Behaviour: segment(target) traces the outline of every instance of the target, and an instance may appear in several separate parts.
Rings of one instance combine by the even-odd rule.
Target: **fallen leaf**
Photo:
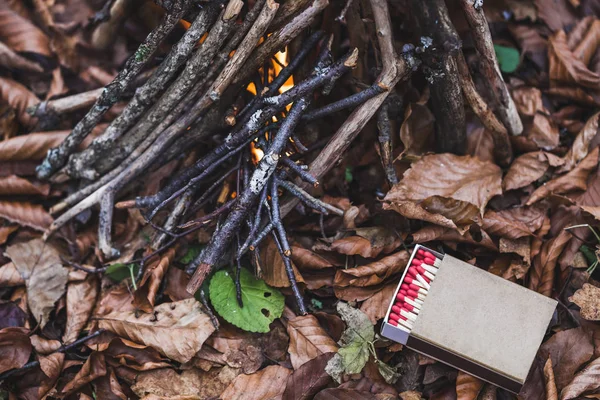
[[[576,398],[585,392],[597,389],[600,381],[600,358],[598,358],[593,361],[574,377],[572,381],[561,391],[561,400],[568,400]]]
[[[262,273],[262,277],[268,285],[279,288],[291,286],[286,270],[284,262],[276,244],[270,236],[260,247],[260,256]],[[304,281],[303,277],[297,269],[293,262],[291,262],[295,277],[298,283],[303,283]]]
[[[558,400],[558,395],[554,376],[554,372],[552,366],[552,361],[549,357],[545,364],[543,369],[545,381],[546,391],[546,400]]]
[[[39,103],[40,101],[38,97],[23,85],[9,78],[0,77],[0,97],[4,103],[9,104],[15,111],[18,119],[21,124],[26,127],[32,126],[36,119],[27,112],[27,109]],[[0,31],[1,31],[3,11],[0,9]]]
[[[393,243],[383,246],[373,243],[367,238],[359,236],[350,236],[348,237],[336,240],[332,243],[329,249],[338,253],[348,255],[359,255],[365,258],[373,258],[378,256],[382,252],[386,253],[396,248],[400,244]]]
[[[484,216],[482,227],[488,234],[499,236],[510,239],[518,239],[527,236],[533,235],[533,231],[523,222],[505,217],[502,213],[497,213],[491,210],[487,210]]]
[[[589,70],[585,64],[575,56],[568,46],[565,32],[561,30],[549,38],[548,46],[549,60],[549,75],[551,86],[558,86],[565,83],[576,84],[592,89],[596,89],[600,88],[600,76]]]
[[[34,239],[30,241],[10,246],[6,249],[6,254],[12,261],[22,277],[25,281],[27,289],[28,305],[34,317],[43,329],[49,319],[50,312],[54,309],[56,301],[64,295],[68,278],[68,270],[63,267],[58,251],[50,244],[40,239]]]
[[[479,233],[480,237],[474,238],[472,234],[468,231],[462,234],[455,229],[449,229],[441,226],[429,225],[415,232],[411,235],[413,244],[420,244],[435,240],[460,243],[465,243],[484,247],[494,251],[498,251],[497,247],[486,232],[482,230]]]
[[[189,361],[200,349],[205,340],[213,333],[215,329],[208,315],[203,312],[199,302],[192,298],[176,302],[162,304],[154,308],[153,314],[144,314],[138,317],[134,311],[115,311],[99,319],[99,327],[106,329],[120,336],[125,337],[135,342],[147,345],[157,350],[162,354],[172,359],[183,363]]]
[[[276,365],[271,365],[250,375],[243,374],[236,377],[220,396],[221,398],[231,400],[257,400],[277,398],[283,395],[286,387],[287,380],[292,371],[284,367]]]
[[[540,0],[535,0],[534,2],[537,9],[539,18],[553,31],[556,31],[574,25],[577,21],[576,16],[571,7],[566,1],[551,1],[551,2]]]
[[[144,312],[152,312],[155,302],[156,295],[158,292],[164,277],[177,251],[177,246],[173,246],[163,253],[152,258],[145,268],[144,273],[136,291],[134,293],[134,306]]]
[[[334,281],[334,285],[339,287],[350,286],[373,286],[381,283],[386,279],[395,274],[399,273],[404,270],[410,256],[408,252],[403,250],[368,264],[353,268],[343,269],[337,269]]]
[[[319,270],[327,268],[333,267],[333,264],[328,260],[319,254],[317,253],[299,246],[292,245],[291,247],[292,253],[291,257],[294,264],[298,266],[298,268],[304,270]]]
[[[42,398],[55,387],[63,368],[65,357],[65,353],[52,353],[52,354],[37,357],[40,363],[40,368],[43,373],[42,378],[36,382],[39,386],[37,389],[37,398]]]
[[[232,324],[242,329],[253,332],[269,332],[271,323],[282,315],[284,307],[284,297],[277,289],[267,286],[265,282],[256,278],[243,267],[240,271],[240,282],[243,307],[238,304],[236,290],[233,278],[228,272],[221,270],[214,274],[210,281],[209,290],[211,303],[219,315]]]
[[[4,218],[10,221],[18,224],[22,226],[26,226],[41,231],[45,231],[50,226],[54,219],[50,215],[42,206],[25,202],[0,201],[0,217]]]
[[[58,340],[47,339],[39,335],[31,335],[30,340],[33,347],[38,355],[47,355],[56,352],[61,346],[61,342]]]
[[[530,140],[539,148],[546,150],[551,150],[558,146],[560,139],[559,129],[556,123],[546,115],[538,113],[534,116],[531,128],[525,132],[525,137]]]
[[[473,400],[477,399],[480,391],[485,383],[479,379],[459,370],[456,382],[456,388],[457,400]]]
[[[369,392],[356,390],[352,389],[338,388],[329,388],[331,389],[326,389],[318,393],[314,398],[314,400],[378,400],[379,398],[375,395]]]
[[[324,353],[303,364],[300,368],[296,369],[288,378],[285,390],[281,400],[310,400],[321,390],[333,382],[332,378],[325,372],[325,367],[330,359],[333,357],[334,353]]]
[[[76,340],[79,334],[86,324],[92,313],[98,293],[98,280],[93,276],[88,276],[85,280],[78,282],[72,282],[68,284],[67,289],[66,303],[67,319],[64,332],[62,339],[66,345]]]
[[[288,321],[287,330],[290,338],[289,347],[290,360],[295,371],[306,363],[322,354],[327,353],[335,352],[339,349],[337,345],[331,338],[321,327],[317,319],[311,315],[299,316]]]
[[[559,194],[571,192],[577,190],[587,190],[587,179],[591,171],[597,168],[599,151],[597,147],[592,151],[572,170],[566,174],[554,179],[553,179],[541,186],[532,193],[526,204],[526,205],[530,205],[538,201],[543,199],[552,194]]]
[[[115,400],[129,400],[130,396],[126,395],[123,390],[116,376],[113,368],[108,368],[108,373],[94,380],[94,386],[96,397],[100,399]]]
[[[590,334],[586,332],[583,328],[580,327],[559,332],[555,334],[541,346],[539,355],[544,359],[551,358],[557,388],[560,392],[572,379],[576,371],[592,357],[594,350]]]
[[[159,352],[153,348],[148,346],[138,344],[122,338],[117,337],[112,339],[108,344],[93,345],[89,346],[96,351],[101,351],[106,355],[118,360],[120,365],[123,365],[137,371],[146,371],[160,368],[171,367],[161,356]]]
[[[237,369],[226,366],[225,367],[212,369],[207,372],[196,369],[185,370],[180,373],[171,368],[167,368],[143,372],[137,375],[136,379],[131,388],[135,394],[145,399],[173,399],[200,400],[212,398],[219,398],[224,389],[228,386],[239,373]]]
[[[0,8],[0,40],[15,51],[21,53],[28,53],[33,55],[38,54],[49,58],[53,56],[50,47],[49,38],[40,29],[27,19],[12,10],[5,5]]]
[[[544,107],[542,99],[542,93],[537,87],[531,87],[523,86],[512,90],[512,97],[519,112],[519,114],[530,117],[534,117],[539,112],[548,113],[547,109]]]
[[[458,229],[457,225],[452,220],[441,215],[428,212],[420,206],[410,201],[395,201],[391,203],[383,203],[383,210],[393,210],[405,217],[409,219],[414,219],[426,221],[447,228]]]
[[[32,348],[28,334],[27,336],[28,330],[24,328],[12,327],[8,327],[0,330],[0,373],[16,368],[20,368],[28,362]]]
[[[591,142],[597,135],[600,113],[600,111],[588,119],[583,129],[579,132],[567,154],[563,157],[565,164],[557,172],[562,173],[570,170],[588,155],[589,147]]]
[[[0,195],[33,195],[48,196],[51,187],[47,184],[35,184],[26,179],[14,175],[10,175],[5,177],[0,177]]]
[[[558,236],[544,243],[540,253],[534,259],[533,266],[530,270],[530,277],[529,288],[538,292],[546,296],[551,296],[552,290],[554,283],[555,271],[559,256],[571,238],[571,234],[563,230]]]
[[[166,279],[167,281],[164,293],[166,295],[173,301],[177,301],[187,299],[193,297],[189,292],[185,289],[191,277],[184,271],[178,268],[168,268]]]
[[[587,320],[594,321],[600,321],[600,289],[586,282],[581,289],[577,290],[573,296],[569,297],[569,301],[570,301],[578,305],[581,309],[581,316]]]
[[[106,375],[107,372],[105,358],[103,354],[99,352],[92,352],[82,367],[71,381],[62,389],[62,393],[69,393],[74,391],[89,383],[102,376]]]
[[[27,319],[27,315],[24,311],[20,309],[18,305],[13,302],[4,302],[0,304],[0,330],[9,327],[23,327]]]
[[[19,226],[17,225],[10,225],[8,226],[4,226],[0,227],[0,245],[6,243],[6,242],[11,234],[17,230],[18,230]]]
[[[409,103],[404,113],[404,118],[400,130],[400,138],[405,148],[398,158],[401,159],[413,155],[419,155],[423,154],[428,150],[433,149],[434,131],[434,126],[435,118],[427,105],[416,103]]]
[[[411,201],[418,204],[430,213],[440,214],[449,219],[458,225],[468,225],[481,219],[487,202],[494,196],[502,193],[501,184],[501,169],[490,162],[483,162],[476,158],[469,156],[458,156],[451,154],[437,154],[426,156],[412,164],[410,169],[404,173],[403,179],[390,190],[384,200],[392,203],[398,201]]]
[[[122,284],[109,289],[106,293],[102,293],[98,306],[94,313],[94,317],[97,318],[115,312],[124,312],[133,311],[134,309],[132,302],[133,300],[133,296],[126,284]]]
[[[394,294],[398,284],[397,282],[393,282],[383,287],[380,291],[379,291],[361,304],[360,310],[364,312],[369,318],[373,324],[376,324],[378,320],[383,318],[387,312],[389,306],[390,300]]]
[[[14,263],[10,262],[0,267],[0,286],[7,287],[20,286],[25,284],[25,281],[19,272]]]
[[[0,142],[0,161],[15,161],[42,160],[45,156],[50,148],[57,147],[68,135],[71,131],[68,130],[64,131],[58,131],[33,133],[17,136],[7,140]]]
[[[14,70],[18,71],[19,70],[38,73],[42,73],[44,70],[41,65],[22,56],[16,53],[2,42],[0,42],[0,65],[8,69]]]
[[[546,156],[546,153],[541,151],[527,153],[516,158],[510,166],[503,180],[502,185],[504,190],[512,190],[524,187],[536,181],[542,177],[548,169],[550,165]]]

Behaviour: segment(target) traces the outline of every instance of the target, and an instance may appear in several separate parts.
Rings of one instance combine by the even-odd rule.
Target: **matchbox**
[[[447,256],[417,244],[412,254],[388,308],[381,330],[382,336],[403,344],[416,351],[513,392],[518,393],[525,382],[532,363],[553,315],[557,302],[551,299],[448,255]]]

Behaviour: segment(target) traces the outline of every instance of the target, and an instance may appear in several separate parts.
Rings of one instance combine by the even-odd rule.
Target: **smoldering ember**
[[[600,398],[600,134],[600,1],[589,0],[0,0],[0,399],[126,400],[195,399],[563,400]]]

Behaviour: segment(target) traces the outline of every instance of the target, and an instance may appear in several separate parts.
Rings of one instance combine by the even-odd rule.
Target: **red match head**
[[[409,276],[405,276],[404,281],[405,279],[406,283],[410,284],[409,285],[413,283],[414,279],[413,278]]]
[[[403,307],[404,309],[411,312],[415,309],[414,308],[412,305],[405,303],[404,302]]]
[[[418,272],[422,275],[424,275],[425,271],[425,269],[424,268],[420,266],[416,266],[415,268],[416,268]]]
[[[420,266],[423,262],[422,260],[417,259],[413,259],[411,263],[411,267],[412,265],[416,266]]]
[[[407,293],[408,296],[414,299],[418,297],[418,293],[417,292],[413,290],[409,290]]]
[[[394,305],[393,307],[392,305],[392,310],[394,314],[400,315],[401,307],[396,305]]]
[[[400,293],[404,295],[405,295],[407,294],[409,289],[408,290],[406,289],[402,289],[398,292]]]
[[[389,321],[388,319],[388,323],[394,326],[397,326],[398,324],[398,322],[390,319]]]
[[[405,298],[406,300],[406,296],[402,294],[398,294],[397,299],[402,301],[406,301]]]
[[[425,255],[425,251],[423,249],[419,249],[417,252],[417,256],[418,255],[422,256]]]
[[[430,252],[426,251],[424,253],[424,257],[426,258],[437,259],[437,257]]]
[[[389,320],[396,321],[398,321],[399,317],[400,316],[394,313],[390,313]]]
[[[401,286],[401,290],[405,290],[406,291],[410,289],[410,285],[406,283],[403,283]]]

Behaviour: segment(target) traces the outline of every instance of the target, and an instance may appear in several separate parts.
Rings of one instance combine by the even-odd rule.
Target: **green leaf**
[[[350,306],[344,302],[339,302],[337,305],[337,310],[347,327],[341,338],[342,345],[347,345],[357,341],[367,344],[375,339],[375,333],[373,324],[365,313],[357,309]]]
[[[345,172],[345,180],[347,183],[351,183],[353,180],[352,167],[346,167]]]
[[[400,375],[396,368],[392,367],[385,363],[381,361],[377,360],[378,369],[380,373],[385,380],[388,384],[393,384],[397,381],[400,376]]]
[[[597,258],[595,253],[593,249],[586,245],[581,245],[580,250],[583,254],[585,257],[588,264],[588,266],[592,264],[597,261]]]
[[[108,266],[105,274],[113,280],[119,282],[127,278],[131,275],[130,269],[133,269],[133,275],[136,276],[139,270],[139,265],[135,263],[130,264],[120,263],[116,263]]]
[[[375,338],[374,326],[365,313],[343,302],[339,302],[337,306],[337,311],[346,324],[346,328],[339,342],[341,346],[336,355],[328,363],[325,371],[339,383],[342,373],[351,374],[360,373],[369,359],[370,349]]]
[[[239,307],[236,298],[236,290],[232,275],[222,270],[215,273],[210,282],[209,289],[211,302],[217,313],[227,321],[244,330],[254,332],[269,332],[270,323],[281,316],[284,308],[284,297],[279,291],[268,286],[264,281],[257,279],[242,267],[240,281],[242,294],[243,308]]]
[[[506,73],[510,73],[514,72],[517,68],[520,62],[520,55],[517,49],[510,47],[503,46],[499,45],[494,45],[495,50],[499,65],[502,72]]]
[[[368,344],[363,341],[355,341],[346,346],[342,347],[338,350],[338,354],[342,357],[342,364],[346,374],[356,374],[360,373],[366,364],[369,358],[369,351]]]
[[[177,261],[184,264],[188,264],[194,260],[200,253],[204,247],[203,245],[197,244],[193,244],[188,247],[187,252]]]

